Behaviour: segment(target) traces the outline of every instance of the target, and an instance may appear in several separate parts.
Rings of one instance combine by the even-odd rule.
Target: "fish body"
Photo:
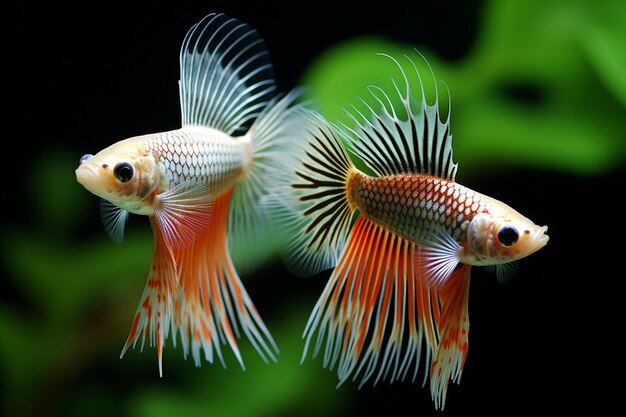
[[[458,263],[480,266],[489,266],[515,261],[539,249],[536,240],[547,239],[543,229],[538,229],[527,219],[507,205],[452,181],[427,175],[413,174],[405,174],[377,177],[369,176],[356,170],[347,180],[348,186],[347,194],[349,203],[354,209],[358,208],[363,216],[384,227],[400,237],[416,243],[427,244],[433,233],[438,231],[454,239],[459,244]],[[519,236],[515,245],[501,244],[498,233],[503,226],[514,227],[513,222]],[[519,239],[525,239],[525,243]]]
[[[134,137],[123,140],[110,147],[103,150],[89,160],[89,164],[82,164],[77,171],[79,182],[93,193],[131,213],[143,215],[153,215],[155,211],[154,197],[184,182],[191,182],[205,185],[208,193],[214,196],[221,194],[240,177],[251,162],[251,141],[248,135],[236,139],[215,129],[196,126],[188,126],[180,129]],[[115,168],[119,163],[136,173],[129,181],[121,182]]]
[[[236,339],[245,334],[263,358],[275,360],[277,347],[240,280],[236,266],[250,268],[263,260],[255,258],[260,251],[253,251],[267,232],[267,220],[259,201],[272,185],[264,177],[283,141],[288,140],[295,128],[290,118],[299,105],[294,104],[299,92],[277,95],[270,61],[262,40],[256,31],[246,24],[222,14],[210,14],[190,29],[183,42],[180,54],[181,77],[179,82],[182,114],[182,128],[133,137],[117,142],[94,155],[84,155],[76,172],[77,180],[88,190],[102,198],[102,218],[108,232],[116,240],[122,240],[124,225],[129,213],[149,216],[154,237],[154,254],[148,280],[122,353],[142,339],[157,347],[160,374],[162,374],[162,349],[170,331],[181,339],[185,357],[191,352],[196,364],[200,365],[203,350],[205,359],[211,362],[217,357],[224,363],[220,345],[228,344],[243,367]]]
[[[412,85],[399,61],[390,57],[399,70],[401,82],[393,82],[395,89],[390,94],[372,85],[370,91],[381,107],[376,109],[365,103],[368,111],[348,113],[355,125],[331,124],[313,110],[301,110],[308,123],[301,123],[301,135],[283,154],[291,156],[275,174],[278,185],[265,204],[286,238],[281,251],[286,266],[295,274],[305,276],[332,268],[331,275],[304,329],[305,344],[303,361],[311,349],[314,357],[322,351],[324,367],[337,369],[339,383],[360,377],[362,385],[367,381],[415,379],[423,362],[425,383],[429,377],[431,394],[437,408],[444,407],[449,380],[459,382],[468,349],[468,298],[471,267],[478,265],[495,266],[498,276],[506,278],[516,261],[542,248],[547,242],[546,227],[540,227],[504,203],[467,188],[455,181],[458,165],[453,161],[449,108],[447,119],[441,120],[437,89],[434,104],[428,104],[417,64],[407,56],[408,67],[414,69],[420,83]],[[366,167],[360,170],[349,156],[348,149]]]
[[[215,129],[192,126],[171,131],[139,136],[123,140],[100,152],[86,164],[82,165],[77,172],[81,184],[102,198],[114,203],[133,214],[150,215],[154,214],[154,196],[165,192],[184,181],[191,181],[207,184],[207,191],[213,195],[221,194],[227,185],[232,183],[239,177],[250,162],[251,144],[249,136],[237,140]],[[107,175],[107,169],[115,169],[115,165],[123,161],[123,156],[136,161],[131,169],[135,170],[139,173],[127,182],[120,182],[113,171]],[[105,178],[108,184],[101,184]]]

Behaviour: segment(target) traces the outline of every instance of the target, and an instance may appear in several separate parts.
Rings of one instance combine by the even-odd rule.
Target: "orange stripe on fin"
[[[430,372],[431,384],[431,393],[436,409],[444,409],[448,384],[450,380],[459,384],[468,349],[468,334],[469,330],[468,301],[471,266],[463,264],[454,271],[444,287],[439,292],[441,305],[440,340],[435,358],[432,363]]]
[[[148,280],[140,301],[131,329],[121,353],[121,358],[130,346],[135,346],[138,339],[142,336],[141,350],[147,337],[151,346],[157,346],[159,373],[162,377],[162,352],[164,342],[168,335],[170,325],[174,320],[177,303],[178,290],[175,263],[171,250],[167,246],[163,236],[155,221],[151,216],[151,222],[154,238],[154,247],[152,264]]]
[[[355,379],[360,376],[363,384],[376,374],[376,382],[382,379],[398,380],[404,379],[410,368],[414,368],[414,379],[422,359],[421,352],[426,351],[425,360],[427,367],[435,346],[439,314],[435,291],[422,286],[423,280],[418,277],[414,265],[416,246],[381,227],[361,215],[357,219],[349,235],[346,246],[329,280],[308,321],[304,335],[306,339],[303,360],[315,335],[317,339],[313,348],[313,357],[318,354],[324,339],[326,343],[324,354],[324,366],[332,370],[336,364],[340,384],[350,378]]]
[[[237,343],[237,339],[241,333],[245,334],[264,360],[276,360],[275,354],[278,350],[270,334],[256,310],[241,281],[234,267],[229,253],[227,228],[228,220],[228,209],[233,191],[232,187],[213,201],[212,212],[205,231],[191,245],[174,250],[183,297],[180,328],[185,354],[190,350],[197,366],[201,364],[200,351],[204,350],[205,359],[212,363],[214,351],[224,366],[225,364],[219,344],[226,344],[230,346],[242,367],[244,367]]]
[[[205,359],[212,363],[215,353],[225,367],[225,363],[221,350],[221,344],[229,344],[242,368],[243,363],[236,340],[241,333],[245,334],[265,361],[269,358],[275,361],[278,350],[239,278],[230,258],[227,233],[228,209],[232,192],[232,188],[214,200],[212,205],[205,205],[205,210],[211,210],[211,217],[206,213],[197,213],[206,223],[206,228],[191,242],[185,246],[170,244],[173,240],[165,238],[161,223],[155,217],[151,217],[151,224],[154,232],[155,246],[151,271],[128,337],[121,355],[142,336],[142,348],[146,338],[157,348],[159,371],[162,376],[162,351],[170,329],[172,329],[174,346],[179,331],[185,358],[190,351],[197,366],[201,365],[201,350],[204,350]],[[180,218],[176,221],[197,224],[197,219],[189,218],[192,213]]]

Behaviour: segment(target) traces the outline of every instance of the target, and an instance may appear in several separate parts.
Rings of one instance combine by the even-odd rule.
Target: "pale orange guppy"
[[[141,337],[157,347],[159,371],[162,375],[162,352],[167,335],[172,331],[174,344],[179,333],[185,357],[190,351],[198,367],[201,362],[201,349],[207,361],[213,362],[214,354],[224,363],[220,345],[228,344],[243,367],[243,362],[237,343],[237,337],[244,333],[262,357],[274,360],[277,347],[240,280],[235,265],[245,263],[250,267],[263,260],[254,258],[265,251],[258,250],[268,231],[268,222],[259,202],[272,186],[264,174],[275,160],[282,141],[288,140],[296,128],[289,118],[299,106],[294,104],[298,92],[277,96],[271,63],[263,41],[255,30],[246,24],[222,14],[210,14],[190,29],[183,41],[180,53],[180,90],[182,125],[180,129],[134,137],[120,141],[94,155],[84,155],[76,172],[77,179],[85,188],[103,199],[102,214],[106,228],[114,239],[121,240],[128,212],[149,216],[154,236],[154,253],[149,278],[121,355]],[[239,254],[233,253],[233,241],[237,244]]]
[[[542,248],[548,241],[547,226],[540,227],[505,204],[456,183],[457,164],[453,162],[450,128],[450,106],[445,120],[441,120],[436,82],[434,104],[428,104],[416,62],[407,56],[405,63],[412,70],[408,75],[398,60],[388,57],[399,69],[399,81],[394,79],[391,95],[373,85],[369,90],[378,103],[378,110],[368,105],[365,113],[355,108],[351,115],[354,125],[332,125],[314,111],[301,110],[308,121],[299,132],[301,140],[290,142],[283,155],[289,155],[274,174],[279,185],[265,203],[286,238],[282,250],[284,262],[297,275],[310,275],[332,267],[332,274],[306,325],[303,360],[313,342],[313,356],[323,350],[323,366],[337,369],[340,384],[349,379],[403,381],[409,374],[414,379],[423,360],[426,370],[423,381],[430,375],[430,389],[436,408],[444,408],[449,380],[459,382],[468,349],[468,298],[471,266],[494,266],[500,280],[510,274],[516,261]],[[370,170],[369,174],[357,169],[344,148],[344,144]],[[418,81],[411,86],[409,75]]]

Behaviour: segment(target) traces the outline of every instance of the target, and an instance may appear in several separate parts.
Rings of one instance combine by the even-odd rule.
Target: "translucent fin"
[[[237,338],[244,333],[263,359],[275,361],[278,349],[241,282],[229,256],[227,229],[227,214],[232,192],[232,188],[213,201],[212,215],[203,234],[194,240],[193,244],[186,247],[176,248],[174,252],[183,299],[180,314],[180,321],[175,330],[179,330],[185,356],[191,351],[195,364],[200,367],[202,350],[207,361],[212,363],[215,355],[225,367],[225,362],[221,349],[221,344],[228,344],[243,368],[243,360],[238,347]]]
[[[380,104],[380,109],[374,109],[363,101],[370,112],[369,116],[354,108],[354,114],[347,112],[357,125],[353,128],[343,125],[340,129],[354,152],[363,162],[379,176],[407,173],[427,174],[454,181],[458,165],[452,160],[452,137],[450,133],[450,108],[445,121],[440,120],[438,91],[435,80],[435,101],[432,106],[427,103],[421,77],[416,65],[410,57],[404,56],[417,74],[419,89],[412,89],[401,64],[395,59],[387,55],[381,54],[392,60],[399,69],[402,80],[399,86],[393,79],[395,90],[391,95],[376,86],[370,86],[369,91]],[[423,57],[432,74],[432,68]]]
[[[255,30],[246,24],[222,14],[212,13],[193,26],[184,38],[180,53],[180,63],[181,77],[179,83],[183,126],[198,125],[214,128],[228,134],[243,133],[262,110],[266,108],[267,102],[273,97],[275,86],[272,66],[263,41]]]
[[[506,284],[510,282],[515,275],[519,269],[520,261],[514,261],[503,264],[492,265],[488,265],[484,267],[486,271],[491,273],[495,273],[497,281],[502,284]]]
[[[436,292],[423,284],[414,267],[415,245],[382,228],[364,217],[359,215],[352,229],[345,249],[310,317],[304,332],[305,344],[303,360],[311,348],[315,357],[323,349],[323,365],[331,369],[337,367],[340,384],[351,378],[355,381],[360,375],[361,385],[375,377],[374,384],[380,380],[403,380],[409,375],[415,381],[422,359],[428,371],[437,341],[439,314]],[[424,383],[428,375],[424,371]]]
[[[431,393],[436,409],[444,409],[449,380],[459,384],[468,349],[469,320],[468,315],[468,301],[471,266],[463,264],[454,271],[453,275],[439,292],[441,307],[440,330],[440,340],[435,358],[431,365],[430,375],[431,383]]]
[[[128,218],[129,212],[106,200],[102,199],[100,201],[100,213],[102,222],[107,233],[115,242],[123,242],[125,224]]]
[[[247,134],[252,146],[252,160],[244,176],[239,179],[235,186],[228,216],[229,240],[232,259],[240,274],[253,270],[270,256],[275,255],[278,241],[274,242],[275,234],[266,213],[261,204],[261,198],[273,191],[274,185],[268,174],[272,169],[276,169],[276,161],[280,160],[285,144],[296,139],[300,126],[296,121],[294,114],[300,106],[293,104],[300,92],[296,90],[279,99],[272,100],[251,127]]]
[[[346,196],[346,181],[353,167],[334,128],[318,114],[309,110],[302,109],[296,116],[296,122],[299,127],[297,137],[292,138],[276,160],[277,168],[271,171],[272,195],[265,199],[265,206],[282,241],[281,252],[284,263],[296,275],[307,276],[335,266],[345,244],[352,215]]]
[[[208,185],[201,183],[185,181],[155,197],[155,219],[168,246],[173,247],[183,247],[188,245],[207,228],[211,212],[211,202]]]
[[[519,269],[520,261],[513,261],[503,264],[495,265],[495,269],[497,281],[501,283],[506,283],[510,282],[515,275]]]
[[[164,343],[168,336],[170,327],[175,320],[175,313],[179,307],[179,292],[176,275],[175,261],[155,220],[150,217],[155,241],[152,265],[147,284],[143,293],[127,339],[120,356],[121,359],[130,346],[135,346],[139,338],[142,337],[141,350],[143,349],[146,338],[148,338],[150,346],[156,346],[158,358],[159,373],[162,377],[162,354]]]
[[[430,236],[431,238],[427,245],[422,245],[416,253],[416,263],[424,280],[427,285],[437,288],[441,288],[450,279],[459,263],[459,254],[462,246],[442,227]]]

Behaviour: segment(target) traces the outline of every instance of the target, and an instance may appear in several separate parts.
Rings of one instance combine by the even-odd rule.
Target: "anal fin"
[[[319,353],[323,340],[327,340],[324,350],[324,366],[333,369],[336,365],[340,384],[350,378],[355,379],[360,376],[362,385],[374,376],[376,382],[382,379],[403,380],[412,367],[414,380],[422,359],[428,366],[435,346],[439,313],[435,290],[428,288],[418,276],[414,261],[416,248],[414,244],[386,230],[361,215],[357,219],[349,235],[345,249],[310,317],[304,333],[306,341],[303,357],[305,357],[313,338],[317,333],[317,340],[313,349],[313,357]]]
[[[180,335],[185,353],[191,352],[197,366],[201,365],[201,350],[204,350],[205,359],[213,363],[215,353],[225,367],[225,362],[220,348],[221,344],[228,344],[231,348],[240,364],[244,367],[237,343],[240,332],[245,334],[264,360],[276,360],[277,347],[244,287],[230,257],[228,241],[228,209],[232,194],[232,187],[213,201],[212,212],[205,231],[195,239],[191,245],[174,249],[183,299],[181,312]]]
[[[450,380],[456,383],[460,382],[463,367],[468,351],[468,336],[469,330],[468,301],[471,266],[462,264],[452,274],[444,286],[439,291],[441,308],[440,331],[440,340],[435,357],[431,365],[430,375],[431,383],[431,394],[437,409],[444,409],[448,384]]]
[[[143,293],[128,336],[120,356],[122,357],[130,346],[135,346],[139,338],[142,337],[141,350],[147,337],[151,346],[157,346],[159,373],[162,377],[162,354],[164,343],[169,333],[170,325],[174,322],[176,313],[179,307],[179,294],[175,263],[172,252],[165,242],[163,235],[157,226],[155,218],[150,218],[154,235],[154,248],[153,259],[148,281]]]

